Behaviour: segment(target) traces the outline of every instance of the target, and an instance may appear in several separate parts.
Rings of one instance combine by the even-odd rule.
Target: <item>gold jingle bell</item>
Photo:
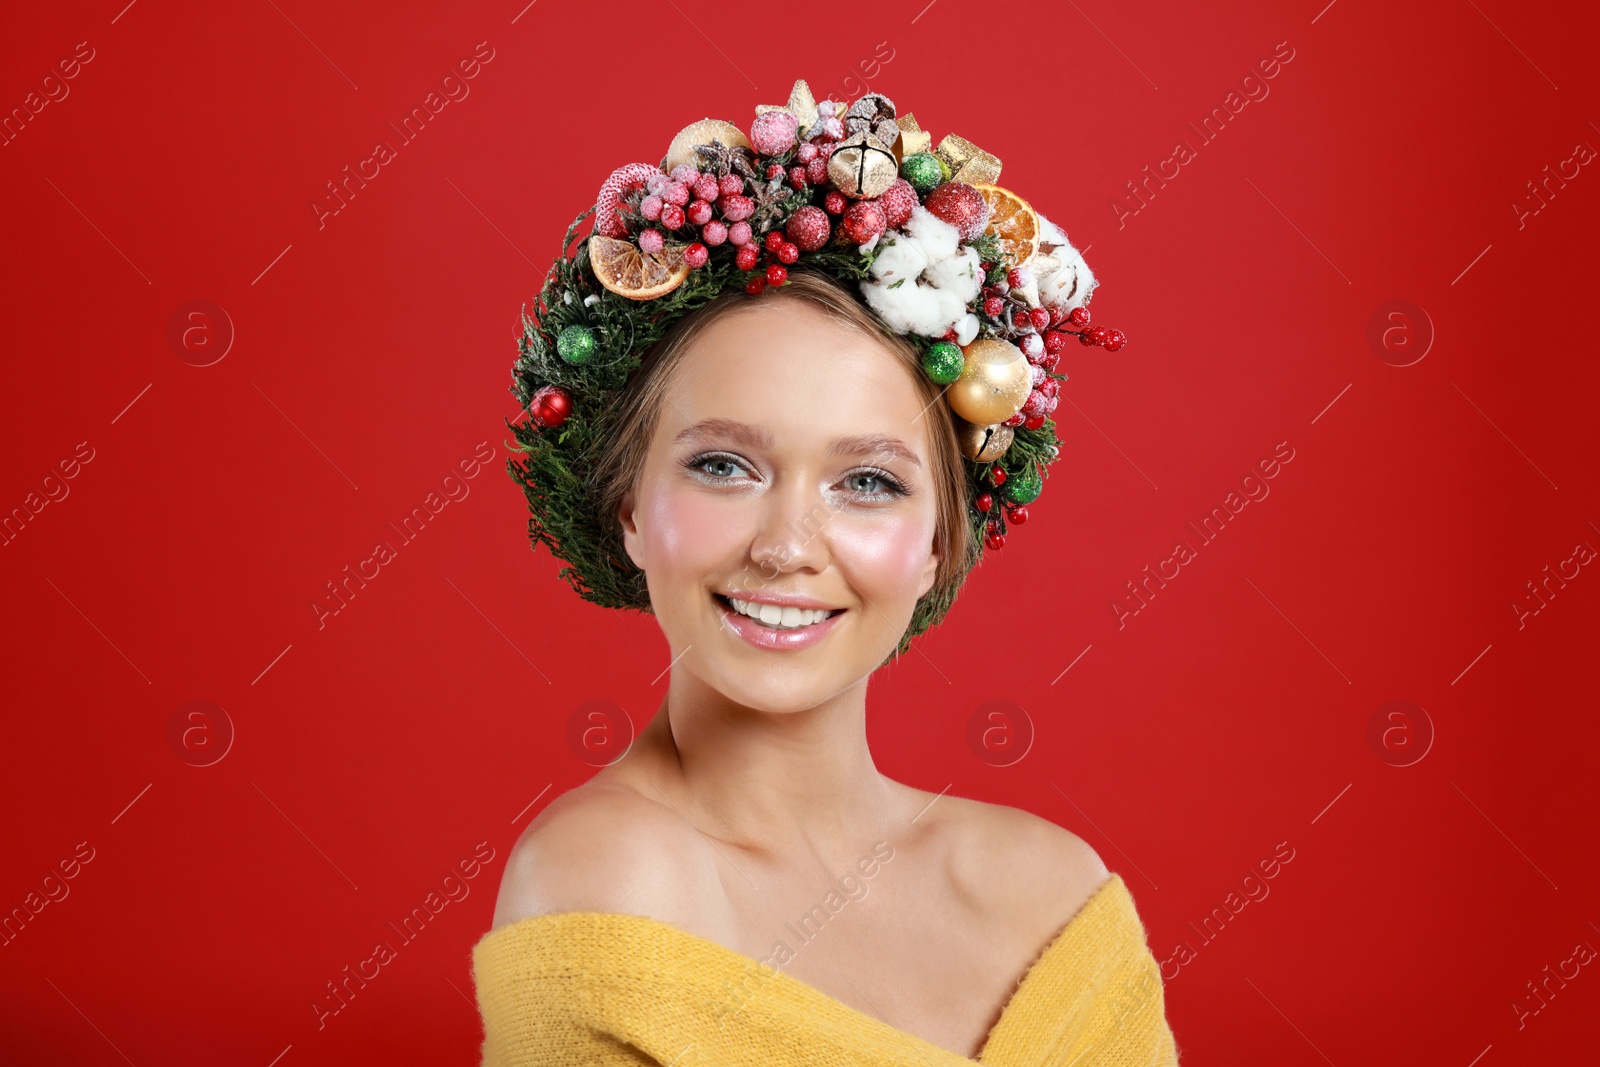
[[[1032,371],[1024,355],[1017,346],[997,338],[979,338],[963,348],[964,362],[961,374],[949,387],[947,395],[951,408],[966,421],[980,427],[1001,423],[1020,409],[1032,388]]]
[[[961,420],[956,427],[958,444],[963,455],[974,462],[991,462],[999,460],[1010,447],[1014,438],[1013,428],[1000,424],[978,426]]]
[[[835,187],[846,196],[855,199],[870,199],[880,196],[889,189],[898,176],[898,162],[892,150],[874,135],[867,132],[860,132],[849,136],[837,144],[828,162],[828,176]]]

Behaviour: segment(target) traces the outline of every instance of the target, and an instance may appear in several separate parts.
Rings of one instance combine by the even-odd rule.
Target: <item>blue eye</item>
[[[864,500],[879,500],[909,495],[909,490],[901,481],[885,470],[870,467],[856,470],[846,475],[843,484],[851,495]],[[686,460],[684,466],[702,480],[727,482],[737,479],[738,473],[749,470],[744,461],[727,453],[716,452],[698,454]],[[862,481],[873,487],[863,488],[859,486]]]
[[[743,463],[725,454],[709,454],[692,458],[686,465],[703,474],[709,474],[704,468],[714,465],[743,469]],[[712,474],[713,480],[727,480],[723,476]]]
[[[904,496],[907,492],[905,486],[887,472],[876,468],[869,468],[853,472],[847,476],[846,482],[851,483],[860,480],[881,484],[884,488],[874,490],[852,489],[857,495],[874,499],[895,496]]]

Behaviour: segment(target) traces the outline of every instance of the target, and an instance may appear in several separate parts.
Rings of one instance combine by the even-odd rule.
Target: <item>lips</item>
[[[779,651],[802,649],[818,643],[828,634],[845,614],[843,609],[835,611],[825,619],[792,629],[777,629],[735,610],[728,598],[720,594],[713,594],[712,598],[721,617],[721,623],[729,631],[756,648]]]

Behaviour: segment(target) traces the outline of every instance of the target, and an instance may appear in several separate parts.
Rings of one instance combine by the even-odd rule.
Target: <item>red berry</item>
[[[1057,330],[1050,330],[1044,334],[1045,351],[1050,354],[1059,354],[1066,346],[1069,335]]]
[[[1093,344],[1103,344],[1110,338],[1112,331],[1108,328],[1102,325],[1091,325],[1086,332],[1092,339]]]
[[[791,167],[788,173],[788,182],[791,187],[797,190],[801,190],[805,188],[807,184],[807,173],[806,168],[799,166]]]
[[[644,197],[641,201],[639,209],[641,215],[648,220],[653,221],[659,220],[663,206],[663,202],[660,196],[652,194]]]
[[[1058,305],[1053,305],[1049,307],[1050,321],[1051,326],[1057,325],[1066,319],[1067,315],[1063,308]]]
[[[661,251],[664,245],[664,238],[660,231],[653,229],[643,230],[638,236],[637,241],[640,250],[648,254],[652,254]]]
[[[1015,427],[1024,423],[1025,417],[1018,411],[1003,421],[1002,424],[1009,427]]]
[[[979,512],[988,513],[993,506],[994,500],[992,493],[985,492],[978,495],[974,501],[974,505]]]
[[[722,220],[713,219],[701,226],[701,240],[709,246],[717,246],[723,244],[728,238],[728,227]]]
[[[958,339],[959,335],[954,327],[948,327],[941,336],[941,340],[954,342]]]
[[[775,162],[769,164],[766,169],[766,176],[769,181],[784,175],[784,170],[783,165]]]
[[[785,267],[780,264],[775,263],[768,266],[766,270],[766,279],[767,283],[773,286],[781,286],[787,281],[787,271]]]
[[[1046,354],[1039,359],[1039,365],[1043,367],[1048,371],[1054,371],[1058,365],[1061,357],[1061,353],[1052,353],[1047,351]]]
[[[1007,478],[1006,471],[998,465],[992,468],[990,475],[990,481],[996,488],[1004,485]]]
[[[754,201],[749,197],[738,194],[730,196],[724,195],[719,202],[724,219],[730,223],[745,220],[752,216],[755,210]]]
[[[802,142],[796,150],[795,157],[798,162],[803,165],[807,164],[817,157],[818,153],[818,149],[816,145],[809,142]]]
[[[721,177],[718,182],[718,189],[721,196],[728,197],[740,195],[743,191],[745,181],[739,176],[732,173]],[[705,199],[712,199],[710,196]]]
[[[1037,429],[1042,427],[1046,416],[1042,413],[1025,419],[1023,424],[1025,429]]]
[[[758,276],[746,283],[745,287],[745,291],[753,295],[762,293],[766,285],[765,279]]]
[[[1074,309],[1067,315],[1067,320],[1074,327],[1080,330],[1089,325],[1091,320],[1090,312],[1087,307],[1079,307]]]
[[[1026,419],[1045,414],[1045,409],[1048,398],[1036,389],[1029,392],[1020,410]]]
[[[708,261],[709,253],[705,245],[698,241],[689,245],[685,251],[685,262],[693,269],[698,269],[705,266]]]
[[[736,256],[736,266],[741,270],[751,270],[755,268],[759,254],[757,248],[749,243],[739,247]]]
[[[1012,313],[1012,321],[1014,325],[1020,328],[1031,328],[1031,319],[1027,311],[1020,309]]]
[[[984,542],[986,548],[992,550],[999,550],[1003,547],[1005,540],[1004,535],[996,532],[991,532],[986,535]]]
[[[763,240],[764,247],[769,251],[776,252],[781,245],[785,242],[785,235],[783,231],[777,230],[772,230],[767,233]]]
[[[807,205],[799,208],[786,222],[785,232],[791,242],[804,251],[817,251],[826,245],[831,235],[831,228],[826,212],[815,206]]]
[[[1090,333],[1086,331],[1077,334],[1080,343],[1086,346],[1093,346],[1096,342]]]
[[[1028,512],[1026,506],[1014,505],[1007,509],[1006,516],[1009,522],[1016,525],[1020,525],[1025,524],[1028,518]]]
[[[745,221],[740,221],[732,224],[728,229],[728,241],[737,246],[750,245],[753,239],[753,233],[749,223]]]
[[[680,207],[687,204],[691,198],[690,188],[682,182],[672,181],[666,186],[662,194],[663,199],[669,203]]]
[[[1122,331],[1113,329],[1110,333],[1109,337],[1103,342],[1103,347],[1108,351],[1117,351],[1126,343],[1126,338]]]
[[[696,197],[709,202],[716,200],[721,193],[720,183],[716,175],[706,173],[698,176],[693,183],[693,192]]]
[[[1059,390],[1059,380],[1051,377],[1046,377],[1038,387],[1040,392],[1047,397],[1053,399],[1057,397]]]
[[[702,226],[711,221],[713,214],[713,205],[705,199],[695,199],[684,213],[688,221],[697,226]]]
[[[805,165],[805,176],[813,184],[820,184],[826,181],[828,176],[828,160],[824,157],[820,156]]]
[[[674,204],[668,203],[662,208],[661,222],[668,230],[678,230],[686,223],[686,215],[683,208]]]
[[[843,194],[837,191],[830,191],[825,196],[823,205],[826,212],[833,215],[841,215],[847,208],[850,202]]]
[[[1040,331],[1047,329],[1050,324],[1050,319],[1049,312],[1043,308],[1035,308],[1030,311],[1030,320],[1034,328]]]
[[[1004,310],[1005,302],[998,296],[990,296],[984,301],[983,308],[985,314],[991,317],[999,317]]]
[[[791,242],[785,241],[778,249],[776,254],[781,263],[786,264],[793,264],[799,257],[799,249],[797,245]]]
[[[1019,266],[1013,268],[1008,272],[1007,279],[1010,286],[1019,288],[1027,286],[1032,277],[1026,267]]]

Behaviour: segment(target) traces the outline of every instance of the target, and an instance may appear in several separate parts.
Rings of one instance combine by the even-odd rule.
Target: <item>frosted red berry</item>
[[[711,203],[702,199],[693,200],[685,212],[686,220],[697,226],[703,226],[713,218],[713,207]]]
[[[744,181],[739,175],[729,174],[721,177],[718,181],[718,189],[721,196],[728,197],[739,195],[744,191]]]
[[[709,258],[709,252],[706,246],[699,242],[691,243],[685,250],[684,258],[687,265],[693,269],[703,268],[707,263]]]
[[[664,227],[670,230],[680,229],[686,222],[686,215],[684,209],[674,204],[668,203],[663,206],[661,217],[661,222]]]
[[[741,270],[753,270],[757,264],[759,253],[755,246],[750,244],[746,244],[738,248],[736,255],[736,266]]]
[[[1074,328],[1081,330],[1089,325],[1091,321],[1091,317],[1088,307],[1080,307],[1074,309],[1068,314],[1067,319]]]
[[[745,284],[745,291],[753,295],[761,293],[766,286],[766,282],[764,278],[757,276]]]
[[[745,221],[740,221],[732,224],[728,230],[728,241],[737,246],[749,246],[753,248],[753,232],[749,223]]]
[[[1041,308],[1035,308],[1030,311],[1030,319],[1032,324],[1035,329],[1041,331],[1047,329],[1050,324],[1050,316],[1048,310]]]
[[[786,223],[785,232],[790,241],[804,251],[817,251],[826,245],[831,235],[831,227],[826,213],[821,209],[813,205],[799,207]]]
[[[712,219],[701,227],[701,240],[709,246],[720,246],[728,239],[728,226],[720,220]]]
[[[998,296],[990,296],[984,301],[983,308],[985,314],[989,316],[998,318],[1003,313],[1005,306],[1005,301]]]
[[[796,262],[799,257],[799,247],[794,243],[786,241],[778,247],[776,254],[780,262],[784,264],[792,264]]]
[[[777,230],[772,230],[765,235],[762,244],[769,251],[776,252],[779,247],[785,242],[785,236],[783,231]]]
[[[767,283],[773,286],[781,286],[786,282],[788,273],[785,267],[780,264],[774,263],[767,267],[765,276]]]
[[[823,205],[824,209],[828,214],[841,215],[847,208],[850,202],[843,194],[837,191],[830,191],[825,195]]]

